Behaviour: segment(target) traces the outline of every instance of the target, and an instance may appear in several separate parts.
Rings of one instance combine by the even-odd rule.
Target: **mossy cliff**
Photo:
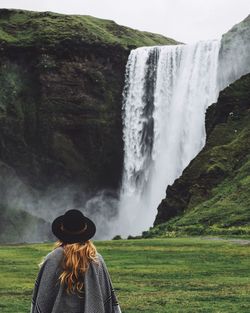
[[[87,16],[64,15],[46,12],[40,13],[26,11],[1,9],[0,14],[0,161],[14,169],[18,177],[33,187],[44,188],[51,185],[79,184],[88,188],[117,188],[120,180],[123,158],[121,107],[125,68],[128,55],[131,49],[142,45],[175,44],[175,41],[156,34],[142,32],[118,25],[114,22]]]
[[[155,227],[143,234],[147,236],[173,236],[177,234],[250,234],[250,73],[228,87],[220,93],[218,102],[209,107],[206,114],[206,121],[207,141],[203,149],[184,171],[180,178],[175,181],[173,185],[167,188],[166,197],[158,207],[158,213],[154,223]]]
[[[177,44],[174,40],[155,34],[142,32],[118,25],[114,22],[88,16],[64,15],[47,12],[40,13],[18,10],[0,9],[0,218],[1,222],[0,241],[16,242],[48,239],[49,228],[47,223],[33,216],[33,212],[47,220],[52,220],[54,211],[66,208],[70,205],[84,205],[87,198],[100,189],[117,190],[120,182],[123,162],[122,123],[121,118],[122,93],[127,59],[131,49],[140,46],[166,44]]]

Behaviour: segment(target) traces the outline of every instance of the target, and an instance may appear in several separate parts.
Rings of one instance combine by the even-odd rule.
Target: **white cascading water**
[[[127,63],[123,108],[124,169],[122,185],[120,197],[118,222],[113,234],[130,235],[136,235],[152,226],[157,211],[157,207],[165,195],[167,186],[172,184],[181,174],[184,169],[203,147],[205,143],[205,112],[208,106],[217,100],[218,95],[217,76],[218,57],[220,45],[220,41],[206,41],[188,45],[145,47],[132,50]]]

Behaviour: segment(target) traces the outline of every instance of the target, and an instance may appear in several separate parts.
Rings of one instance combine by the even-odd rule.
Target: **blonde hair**
[[[66,286],[67,293],[73,293],[77,292],[79,293],[83,293],[84,283],[84,273],[88,270],[90,262],[98,263],[97,258],[97,252],[96,248],[92,242],[89,240],[84,243],[80,243],[66,244],[60,241],[56,242],[55,248],[60,247],[64,247],[64,257],[62,261],[62,267],[63,271],[59,277],[60,283]]]

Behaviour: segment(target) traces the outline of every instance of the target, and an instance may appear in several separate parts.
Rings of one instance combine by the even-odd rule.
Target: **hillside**
[[[168,186],[165,197],[158,208],[158,213],[154,223],[156,227],[143,234],[147,236],[168,236],[180,234],[250,234],[250,128],[250,75],[246,75],[221,92],[217,103],[209,107],[206,114],[206,121],[207,139],[205,147],[184,171],[180,178],[176,180],[172,186]]]
[[[128,49],[144,46],[176,44],[175,40],[153,33],[140,31],[116,24],[114,21],[96,18],[91,16],[77,15],[66,15],[49,12],[37,12],[18,10],[0,9],[0,41],[12,46],[21,47],[41,47],[45,46],[55,47],[59,44],[66,44],[74,43],[73,49],[75,49],[77,44],[81,45],[82,43],[97,46],[114,45],[121,46]]]

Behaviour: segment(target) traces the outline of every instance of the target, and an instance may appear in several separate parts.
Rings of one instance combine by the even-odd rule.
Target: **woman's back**
[[[35,289],[33,293],[33,297],[32,302],[34,305],[34,312],[45,313],[49,312],[54,313],[82,313],[84,306],[84,299],[83,294],[80,298],[79,295],[75,293],[68,293],[65,285],[60,284],[59,278],[63,270],[62,265],[63,260],[64,256],[64,251],[62,247],[58,247],[47,255],[42,265],[35,285]],[[35,310],[35,306],[37,307]]]
[[[89,239],[84,242],[69,243],[60,241],[56,248],[46,256],[39,272],[33,292],[31,313],[121,313],[120,308],[118,304],[107,268],[101,255],[97,252],[95,247]]]

